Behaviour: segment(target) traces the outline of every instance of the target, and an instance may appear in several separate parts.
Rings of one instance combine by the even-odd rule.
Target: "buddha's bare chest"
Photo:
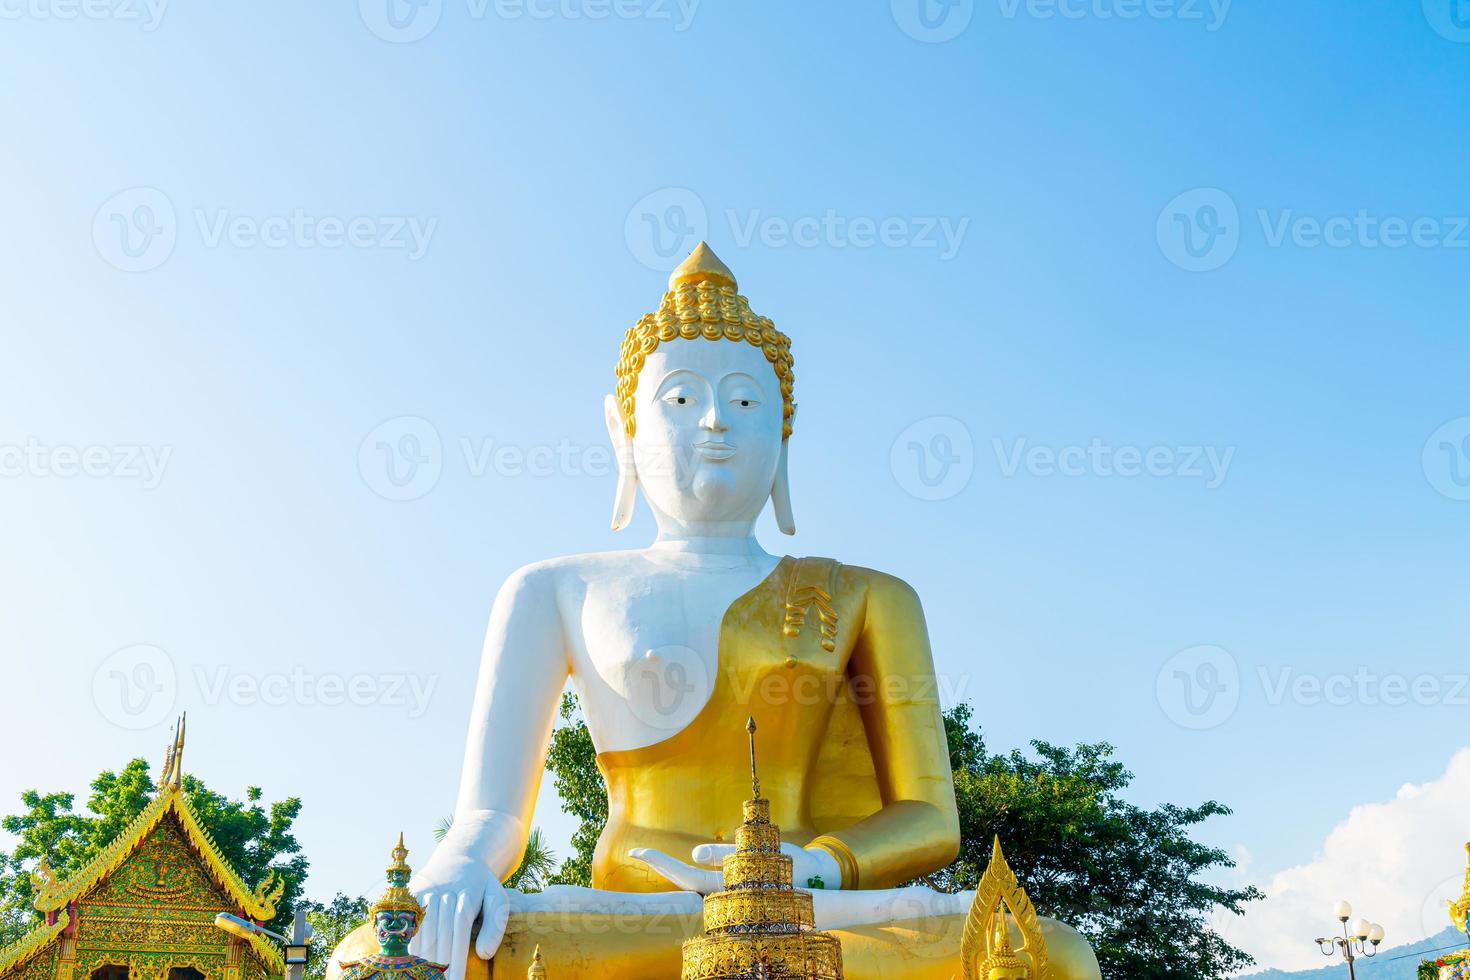
[[[581,603],[578,639],[588,661],[602,670],[645,659],[668,648],[687,648],[714,665],[721,622],[730,605],[761,582],[767,572],[759,568],[737,572],[699,573],[660,572],[590,583]]]

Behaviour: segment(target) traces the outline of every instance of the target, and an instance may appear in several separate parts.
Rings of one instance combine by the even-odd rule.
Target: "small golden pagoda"
[[[704,935],[687,940],[683,946],[681,980],[841,980],[843,973],[840,941],[833,935],[815,930],[812,894],[793,887],[793,860],[781,852],[780,828],[770,821],[770,801],[761,797],[756,767],[754,737],[756,727],[753,718],[747,721],[750,749],[753,798],[743,804],[744,821],[737,832],[736,849],[723,860],[723,890],[706,896],[703,905]]]

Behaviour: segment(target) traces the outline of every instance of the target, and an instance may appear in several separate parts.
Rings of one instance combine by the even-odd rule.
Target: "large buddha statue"
[[[640,488],[658,529],[650,547],[549,559],[512,574],[494,603],[486,636],[452,829],[410,886],[426,910],[413,952],[450,965],[451,979],[524,977],[537,943],[556,980],[678,977],[681,941],[700,932],[701,896],[721,889],[721,860],[732,851],[750,775],[742,744],[729,736],[753,716],[763,736],[762,780],[798,886],[814,888],[816,927],[840,936],[848,980],[945,980],[959,973],[961,932],[971,897],[900,885],[948,864],[958,852],[959,822],[924,615],[915,592],[894,576],[824,558],[777,557],[764,551],[752,529],[769,500],[781,531],[795,533],[786,459],[796,415],[791,342],[739,294],[733,273],[702,243],[673,274],[660,306],[627,330],[604,415],[620,463],[612,527],[627,526]],[[577,691],[609,795],[609,818],[595,852],[592,888],[555,887],[529,895],[502,887],[523,854],[560,694],[569,680]],[[1044,921],[1054,980],[1090,980],[1099,976],[1091,950],[1074,930]],[[366,939],[354,935],[338,953],[347,960]]]

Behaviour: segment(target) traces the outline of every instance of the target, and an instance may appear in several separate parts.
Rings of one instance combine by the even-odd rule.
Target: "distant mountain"
[[[1444,932],[1416,943],[1390,949],[1384,949],[1372,958],[1356,960],[1355,967],[1357,980],[1416,980],[1419,963],[1432,956],[1465,948],[1466,936],[1453,928],[1448,928]],[[1269,970],[1244,976],[1240,980],[1347,980],[1347,971],[1340,954],[1334,959],[1323,958],[1323,962],[1331,964],[1318,969],[1293,972]]]

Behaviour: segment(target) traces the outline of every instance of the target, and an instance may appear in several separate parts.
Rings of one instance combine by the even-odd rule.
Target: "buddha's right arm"
[[[445,841],[466,856],[484,863],[501,881],[512,873],[522,858],[559,699],[570,671],[559,608],[555,569],[540,564],[521,568],[506,581],[495,601],[487,630],[469,725],[454,826]]]

